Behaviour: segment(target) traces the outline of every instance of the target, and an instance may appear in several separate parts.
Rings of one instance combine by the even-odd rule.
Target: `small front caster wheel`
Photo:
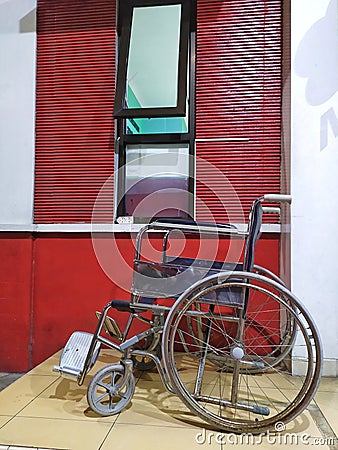
[[[113,364],[105,367],[96,373],[93,377],[88,387],[87,394],[88,403],[95,412],[102,416],[107,416],[116,414],[122,411],[130,402],[134,393],[135,387],[135,379],[132,373],[130,372],[124,381],[125,367],[120,364]]]

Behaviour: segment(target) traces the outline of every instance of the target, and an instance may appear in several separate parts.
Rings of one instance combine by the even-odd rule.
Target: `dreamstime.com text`
[[[217,433],[203,429],[202,431],[196,434],[195,439],[197,444],[202,445],[211,445],[215,444],[222,445],[235,446],[242,445],[259,446],[266,443],[271,445],[288,446],[286,447],[302,445],[317,446],[324,445],[329,446],[333,446],[338,443],[335,437],[326,438],[312,437],[306,433],[299,434],[295,433],[283,433],[267,431],[268,432],[255,435],[251,433],[244,433],[240,434],[230,433]]]

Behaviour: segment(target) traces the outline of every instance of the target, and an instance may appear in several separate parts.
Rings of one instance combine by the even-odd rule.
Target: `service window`
[[[160,217],[193,217],[194,213],[194,107],[194,62],[196,7],[195,1],[185,0],[120,0],[119,5],[118,38],[119,43],[117,79],[114,116],[117,120],[117,153],[118,157],[116,211],[116,220],[131,216],[135,222],[143,222]]]
[[[117,82],[114,117],[174,117],[185,116],[187,95],[187,74],[190,20],[189,11],[189,1],[184,1],[125,0],[120,2],[119,13],[119,42]]]

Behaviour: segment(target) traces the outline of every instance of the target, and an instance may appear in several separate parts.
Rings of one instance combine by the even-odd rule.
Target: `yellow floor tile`
[[[149,372],[145,371],[135,371],[135,376],[141,380],[149,382],[161,384],[162,382],[161,378],[159,374],[156,369],[153,370]]]
[[[334,432],[338,437],[338,393],[334,392],[317,392],[315,397],[315,401],[329,423]]]
[[[206,435],[200,438],[200,448],[209,448],[208,443],[216,441],[222,444],[221,449],[233,448],[245,450],[251,450],[254,448],[258,448],[264,450],[289,449],[292,448],[303,450],[308,449],[320,443],[317,439],[306,436],[299,436],[290,434],[282,435],[276,435],[271,433],[266,435],[240,435],[216,433],[212,434],[207,432]],[[330,450],[329,446],[324,444],[321,441],[319,449]],[[202,442],[202,438],[204,438],[203,444]]]
[[[320,382],[318,390],[318,392],[331,392],[338,393],[338,378],[327,377],[323,377]]]
[[[10,419],[11,421],[12,416],[0,416],[0,428],[6,424]]]
[[[117,420],[117,423],[140,425],[165,426],[174,426],[178,427],[191,426],[190,422],[191,414],[180,400],[180,399],[168,392],[161,383],[139,382],[136,387],[131,405],[127,409],[122,411]]]
[[[185,449],[194,450],[206,448],[212,450],[221,450],[221,444],[214,441],[206,447],[198,443],[198,433],[203,432],[199,429],[187,429],[179,427],[170,426],[166,427],[157,427],[128,424],[116,424],[110,432],[101,449],[102,450],[123,450],[127,449],[148,450],[178,450]]]
[[[36,376],[49,374],[55,382],[50,384],[38,397],[31,399],[27,406],[19,405],[25,408],[18,414],[23,417],[43,417],[61,419],[74,419],[79,420],[84,419],[97,420],[99,416],[90,410],[86,398],[87,387],[93,375],[99,370],[109,364],[118,363],[120,355],[116,352],[109,350],[102,350],[96,363],[87,376],[83,385],[79,386],[76,381],[76,379],[72,380],[61,377],[59,373],[52,371],[54,366],[59,364],[59,359],[61,351],[52,356],[52,357],[32,370],[28,375]],[[115,422],[116,416],[105,418],[105,422]],[[3,413],[0,406],[0,414]]]
[[[161,383],[156,383],[140,379],[137,386],[132,405],[127,411],[122,411],[116,423],[144,424],[143,423],[161,426],[167,426],[172,423],[175,426],[195,426],[208,427],[208,425],[188,410],[178,397],[167,392]],[[308,411],[304,412],[287,425],[287,432],[292,433],[306,433],[313,437],[320,437],[321,433]],[[284,402],[285,396],[293,399],[295,391],[291,390],[283,390],[283,394],[279,389],[267,389],[270,397]],[[266,402],[266,397],[262,399]]]
[[[107,417],[100,417],[89,408],[86,398],[87,387],[93,375],[103,367],[119,362],[120,353],[103,349],[100,354],[98,360],[87,377],[83,386],[78,386],[76,382],[65,379],[52,371],[53,366],[59,364],[59,352],[38,366],[0,393],[0,450],[5,450],[9,446],[19,446],[49,449],[93,450],[124,449],[130,448],[145,449],[199,449],[203,448],[223,450],[228,446],[234,447],[234,435],[221,433],[211,427],[186,408],[179,398],[166,390],[157,371],[147,372],[135,372],[136,384],[135,394],[129,406],[118,415]],[[241,389],[250,386],[250,392],[265,401],[264,392],[277,400],[294,397],[300,379],[274,373],[246,377]],[[301,450],[319,444],[321,449],[326,450],[330,448],[320,440],[321,434],[309,411],[305,411],[287,425],[284,435],[298,436],[299,441],[296,447]],[[334,430],[338,433],[338,415],[336,406],[338,402],[338,379],[323,378],[315,398],[316,402]],[[263,449],[287,448],[293,445],[284,440],[283,434],[266,436],[259,441],[253,443]],[[195,368],[188,365],[181,369],[180,375],[189,382],[194,376]],[[245,449],[252,448],[252,442],[241,439],[236,446]],[[206,382],[210,382],[218,375],[211,371],[205,375]],[[305,436],[309,439],[305,444],[301,439]],[[228,375],[223,374],[224,381]]]
[[[17,416],[28,417],[42,417],[60,419],[95,421],[99,420],[112,423],[116,420],[116,416],[105,417],[101,417],[91,410],[88,404],[86,395],[87,391],[87,385],[91,378],[90,376],[84,385],[80,386],[74,381],[66,379],[60,377],[50,386],[21,411]]]
[[[260,374],[249,375],[241,374],[241,384],[247,384],[250,386],[259,386],[262,388],[274,388],[292,390],[298,390],[302,386],[303,382],[302,378],[297,376],[292,376],[286,373],[276,371],[271,373],[267,372]]]
[[[61,349],[60,351],[56,353],[46,360],[32,369],[29,373],[29,374],[40,375],[52,375],[58,378],[59,374],[59,373],[52,370],[54,365],[58,365],[61,352]]]
[[[85,450],[94,450],[98,449],[104,440],[111,426],[111,424],[105,422],[93,423],[89,421],[61,420],[42,418],[16,417],[0,430],[0,443],[9,445],[38,447],[58,449]]]
[[[114,350],[110,349],[101,349],[97,360],[94,365],[91,369],[88,375],[92,376],[98,371],[104,367],[108,365],[114,364],[118,364],[119,363],[121,358],[121,354],[118,352]]]
[[[14,415],[27,405],[47,388],[53,384],[58,379],[54,376],[44,375],[35,375],[27,374],[0,392],[0,415]]]
[[[285,433],[295,433],[299,435],[307,434],[312,437],[321,437],[321,433],[316,424],[309,411],[305,410],[292,421],[286,424],[286,428]]]

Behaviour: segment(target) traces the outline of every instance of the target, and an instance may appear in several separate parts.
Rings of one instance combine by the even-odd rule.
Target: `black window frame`
[[[114,118],[146,118],[169,117],[184,117],[186,113],[187,83],[187,75],[189,47],[189,34],[191,22],[191,14],[190,16],[191,5],[195,1],[185,0],[125,0],[119,5],[117,31],[119,44],[118,57],[117,82],[116,87],[114,107]],[[126,83],[132,23],[133,10],[136,7],[176,5],[182,4],[179,57],[178,65],[177,96],[177,105],[173,107],[132,108],[126,108],[125,105],[127,82]]]
[[[156,144],[160,145],[171,144],[189,144],[189,151],[190,161],[194,162],[189,165],[189,171],[188,192],[193,195],[189,195],[188,218],[195,219],[195,203],[194,199],[195,189],[195,100],[196,81],[195,79],[196,69],[196,36],[197,14],[197,0],[123,0],[119,0],[117,32],[121,36],[121,28],[124,22],[123,17],[127,10],[135,5],[150,6],[157,6],[180,3],[185,5],[185,12],[188,16],[187,57],[187,63],[185,66],[185,73],[181,76],[187,84],[187,77],[189,80],[188,113],[168,115],[168,108],[157,108],[161,111],[160,115],[145,117],[137,114],[132,116],[126,113],[115,115],[116,123],[116,143],[115,150],[117,157],[117,171],[118,175],[115,186],[117,190],[115,198],[116,202],[116,207],[114,217],[115,222],[119,224],[118,217],[126,217],[125,197],[125,180],[126,174],[125,170],[126,158],[126,154],[125,149],[128,144]],[[165,117],[184,117],[185,115],[188,120],[188,132],[184,133],[129,134],[127,128],[127,120],[140,118]],[[145,223],[156,219],[156,217],[151,218],[147,217],[134,217],[134,223]],[[116,96],[121,82],[119,78],[122,72],[117,71],[117,77]],[[187,91],[184,97],[184,104],[186,105]],[[129,47],[128,50],[124,49],[125,55],[128,55]],[[125,75],[123,79],[123,83],[125,80]]]

